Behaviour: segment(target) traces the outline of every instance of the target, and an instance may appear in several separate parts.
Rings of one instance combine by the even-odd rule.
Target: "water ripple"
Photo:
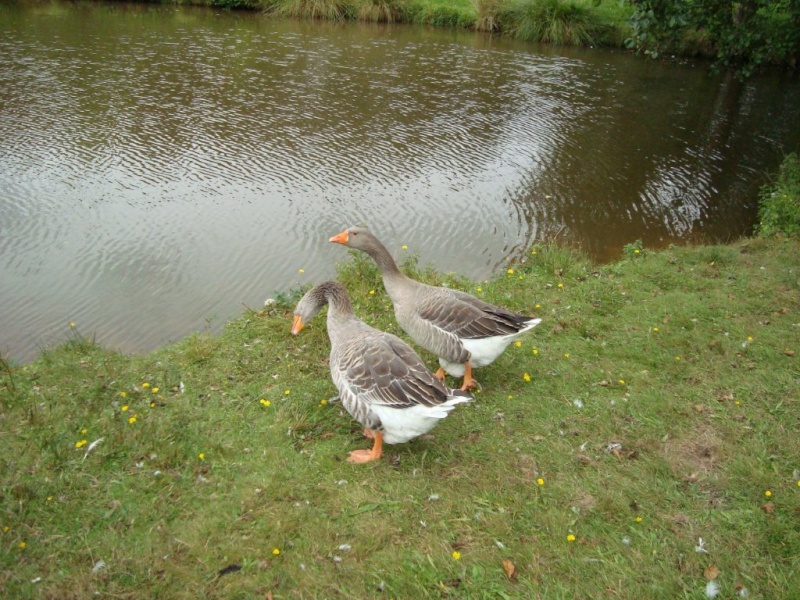
[[[57,20],[36,19],[29,6],[0,8],[0,269],[0,302],[7,316],[0,332],[13,357],[29,359],[38,346],[63,337],[70,319],[105,344],[128,350],[147,349],[205,327],[209,317],[221,322],[278,291],[328,278],[347,253],[326,239],[350,224],[369,223],[399,258],[404,244],[424,262],[478,279],[485,279],[535,240],[556,237],[584,245],[598,259],[615,255],[624,244],[640,237],[653,244],[693,235],[699,228],[743,230],[747,218],[728,197],[750,194],[756,174],[779,159],[778,140],[798,140],[798,85],[737,87],[693,71],[647,63],[622,55],[543,49],[461,33],[412,29],[268,21],[256,16],[181,8],[187,20],[165,18],[164,6],[107,12],[86,8],[64,11]]]

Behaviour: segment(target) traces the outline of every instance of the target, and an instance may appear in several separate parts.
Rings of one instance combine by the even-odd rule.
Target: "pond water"
[[[423,262],[476,279],[488,277],[532,242],[553,239],[583,247],[598,262],[620,256],[622,245],[640,239],[650,248],[675,242],[728,240],[750,232],[756,217],[757,192],[764,179],[800,141],[800,86],[797,79],[771,75],[742,84],[698,66],[656,63],[618,52],[540,47],[468,32],[409,27],[276,21],[258,14],[144,5],[80,3],[17,5],[0,3],[0,351],[18,363],[33,358],[39,348],[67,339],[70,323],[106,347],[143,352],[198,330],[215,327],[282,290],[331,277],[346,251],[326,241],[348,225],[367,223],[398,257],[403,244]]]

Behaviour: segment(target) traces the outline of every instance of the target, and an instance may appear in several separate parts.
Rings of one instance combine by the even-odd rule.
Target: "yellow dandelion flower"
[[[123,405],[120,410],[123,412],[127,412],[129,410],[129,406],[127,405]]]
[[[635,249],[634,252],[636,254],[640,254],[640,250],[639,249]]]
[[[153,387],[151,391],[154,393],[154,394],[159,392],[160,388],[157,387]]]
[[[541,305],[537,303],[536,305],[535,303],[535,309],[540,309],[541,307]]]
[[[480,287],[478,287],[476,288],[477,292],[482,292],[482,288]]]
[[[305,272],[304,269],[302,269],[302,268],[298,270],[298,273],[303,274]]]
[[[739,400],[735,400],[735,405],[739,406],[742,403]]]
[[[150,383],[148,382],[143,382],[142,384],[142,388],[148,388],[150,387]]]
[[[264,407],[268,407],[271,406],[271,402],[270,401],[265,399],[261,399],[260,402]]]
[[[571,534],[569,534],[566,539],[567,539],[568,542],[574,542],[576,539],[575,535]]]
[[[521,275],[519,275],[518,278],[519,280],[523,280],[525,278]]]
[[[527,382],[529,382],[531,381],[531,377],[526,371],[523,375],[523,379]]]
[[[54,499],[53,498],[52,496],[48,496],[47,499],[48,502],[50,502]]]
[[[622,379],[618,380],[618,382],[619,384],[625,386],[623,385],[627,385],[626,384],[625,380]]]
[[[151,401],[150,406],[151,408],[155,408],[156,406],[156,405],[155,401]]]
[[[374,295],[375,294],[375,290],[373,289],[372,288],[369,292],[370,295]]]
[[[328,400],[326,399],[321,399],[319,405],[322,406],[326,406],[328,404]]]
[[[536,482],[539,486],[543,486],[544,484],[545,483],[543,478],[537,478]]]
[[[508,400],[513,399],[513,395],[508,395],[507,398],[510,399]]]
[[[530,253],[533,255],[537,255],[537,251],[535,250],[534,250]]]
[[[765,492],[765,496],[768,498],[770,498],[772,496],[772,492],[770,490],[766,490]]]
[[[569,359],[570,358],[570,354],[568,353],[564,353],[564,357],[565,359]]]
[[[77,448],[81,448],[87,444],[88,442],[88,441],[84,439],[75,443],[75,447]]]
[[[198,456],[199,460],[205,460],[205,454],[203,453],[199,453]]]
[[[800,480],[798,480],[797,484],[800,488]]]
[[[534,349],[536,348],[532,349],[532,354],[534,355],[538,355],[539,352],[538,349]]]
[[[659,328],[657,327],[655,327],[651,330],[656,333],[659,332]]]
[[[461,553],[458,551],[453,551],[452,554],[452,558],[457,561],[461,559]]]
[[[508,274],[514,274],[514,272],[515,272],[513,268],[509,268],[507,271]]]
[[[681,357],[679,356],[675,356],[675,360],[678,361],[682,360],[681,359]]]
[[[522,346],[522,342],[520,341],[516,341],[514,346],[518,348]]]
[[[76,326],[74,322],[70,321],[69,323],[69,327],[71,328],[75,328]]]
[[[85,434],[87,433],[87,429],[86,428],[82,428],[80,431],[81,434]]]
[[[641,523],[643,520],[644,519],[640,516],[637,516],[635,520],[636,520],[637,523]]]
[[[275,556],[281,555],[280,554],[281,552],[279,548],[275,548],[272,550],[272,554]]]
[[[128,419],[129,424],[133,424],[136,423],[137,419],[136,415],[132,416]]]
[[[404,244],[401,248],[403,249],[401,250],[407,250],[408,248],[408,246]]]
[[[6,526],[3,527],[3,532],[6,533],[9,531],[10,531],[10,527],[6,525]]]
[[[290,396],[291,391],[288,389],[287,388],[284,392],[284,394],[288,396],[289,394]]]
[[[25,550],[27,545],[25,541],[20,541],[18,545],[18,548],[21,550]]]
[[[748,336],[747,338],[747,342],[752,342],[754,338],[752,336]]]
[[[564,284],[562,283],[558,283],[557,287],[559,288],[563,288],[564,286]]]
[[[123,398],[127,397],[127,392],[125,391],[121,391],[119,394],[119,396]]]

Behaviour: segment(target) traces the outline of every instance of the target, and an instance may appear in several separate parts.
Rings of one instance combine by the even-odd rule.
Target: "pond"
[[[24,5],[0,3],[0,349],[18,363],[34,358],[39,348],[67,339],[71,321],[83,335],[122,351],[146,351],[197,330],[211,329],[280,291],[330,278],[347,252],[326,240],[351,224],[368,224],[399,259],[405,251],[440,269],[483,280],[536,241],[554,240],[581,247],[598,262],[618,258],[623,245],[639,239],[649,248],[693,241],[726,241],[751,232],[757,214],[757,189],[800,140],[800,86],[797,79],[774,75],[745,82],[709,74],[705,65],[655,63],[621,52],[534,46],[470,32],[399,26],[278,21],[258,14],[148,5],[60,3]]]

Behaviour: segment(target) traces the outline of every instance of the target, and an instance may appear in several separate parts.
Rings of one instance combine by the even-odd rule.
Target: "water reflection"
[[[141,5],[0,5],[0,303],[4,308],[0,339],[15,359],[30,359],[37,345],[62,338],[69,320],[107,345],[125,350],[150,348],[205,326],[207,318],[227,319],[278,290],[328,277],[342,255],[325,240],[346,225],[368,222],[397,255],[405,243],[426,262],[476,278],[484,278],[532,241],[552,237],[580,245],[600,261],[615,257],[624,244],[640,238],[650,247],[692,238],[727,239],[748,232],[755,214],[755,192],[763,177],[800,138],[800,88],[795,80],[762,79],[744,83],[708,76],[702,68],[653,64],[619,53],[532,47],[469,33],[397,27],[269,21],[257,15]]]

